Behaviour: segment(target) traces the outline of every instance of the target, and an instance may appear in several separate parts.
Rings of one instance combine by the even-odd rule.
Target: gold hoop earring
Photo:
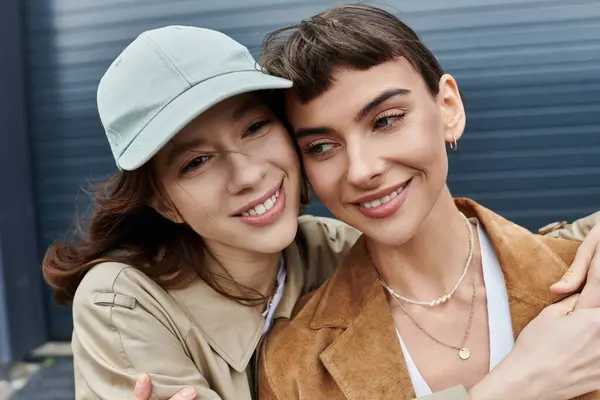
[[[453,136],[452,134],[453,140],[454,141],[450,142],[449,146],[452,151],[456,151],[457,149],[457,140],[454,134]]]

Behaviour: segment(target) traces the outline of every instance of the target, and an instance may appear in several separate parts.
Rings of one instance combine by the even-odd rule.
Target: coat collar
[[[364,239],[362,236],[349,253],[339,272],[329,282],[319,306],[310,325],[313,330],[326,327],[345,328],[344,332],[324,351],[320,354],[320,360],[349,400],[354,400],[371,398],[388,399],[414,398],[414,393],[403,355],[401,351],[385,295],[377,280],[376,270],[368,255]],[[398,371],[391,375],[389,371]]]
[[[168,291],[187,312],[192,324],[202,331],[212,349],[218,354],[233,368],[239,372],[245,371],[256,349],[263,334],[265,319],[257,309],[242,305],[219,294],[215,291],[202,280],[198,279],[183,289]],[[280,302],[275,311],[274,318],[290,318],[294,306],[301,294],[304,280],[304,273],[297,244],[293,242],[284,252],[285,266],[287,270],[286,286]]]
[[[365,240],[361,237],[346,258],[342,266],[331,279],[310,324],[311,329],[334,327],[346,329],[320,356],[322,362],[348,399],[362,399],[377,394],[376,399],[414,398],[412,384],[398,340],[384,292],[378,282],[378,276],[366,248]],[[564,261],[538,237],[472,201],[465,199],[456,199],[456,205],[469,217],[476,217],[483,225],[489,236],[504,273],[509,301],[515,339],[525,326],[546,306],[561,298],[549,292],[549,286],[560,278],[567,268]],[[578,243],[573,243],[565,252],[574,252]],[[389,370],[398,371],[390,381]],[[364,368],[355,368],[357,359]]]

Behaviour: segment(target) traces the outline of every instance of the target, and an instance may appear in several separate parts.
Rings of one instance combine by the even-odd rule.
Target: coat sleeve
[[[360,232],[354,228],[337,220],[330,218],[305,215],[299,218],[299,231],[304,239],[303,248],[303,264],[306,271],[303,293],[307,293],[321,286],[333,273],[340,264],[350,249],[360,236]]]
[[[573,240],[583,241],[594,226],[600,223],[600,211],[577,220],[570,224],[559,223],[551,224],[540,229],[539,233],[543,234],[550,237],[561,238]],[[552,228],[556,226],[556,230]]]
[[[361,234],[358,230],[336,219],[324,217],[318,217],[307,215],[299,217],[299,228],[310,244],[316,247],[326,247],[329,252],[338,258],[343,258],[360,236]]]
[[[178,326],[160,302],[168,299],[167,293],[161,298],[160,289],[136,270],[121,264],[108,263],[99,265],[90,271],[78,289],[73,304],[74,327],[72,344],[75,367],[76,400],[101,399],[131,399],[137,376],[143,372],[149,373],[152,379],[153,393],[151,399],[168,399],[178,391],[188,386],[194,386],[198,393],[197,400],[219,400],[220,396],[211,390],[207,381],[190,357],[185,346],[186,335],[190,326],[185,317],[177,319],[184,326]]]
[[[458,386],[438,392],[437,392],[427,396],[423,396],[418,398],[420,400],[469,400],[469,396],[466,390],[463,386]]]

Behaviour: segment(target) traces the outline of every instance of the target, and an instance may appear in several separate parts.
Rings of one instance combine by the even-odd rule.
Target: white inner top
[[[514,337],[512,327],[512,323],[509,306],[508,294],[506,289],[504,275],[490,240],[485,230],[477,219],[470,220],[476,223],[479,237],[482,259],[483,277],[487,295],[487,303],[490,350],[490,371],[501,361],[505,358],[514,346]],[[420,397],[432,394],[431,390],[414,363],[397,329],[396,330],[416,396]]]
[[[270,303],[267,308],[262,314],[265,318],[265,324],[263,333],[265,333],[271,328],[273,321],[273,316],[276,309],[283,295],[284,289],[285,289],[287,273],[286,274],[285,262],[282,256],[279,271],[277,277],[277,286],[276,291]]]

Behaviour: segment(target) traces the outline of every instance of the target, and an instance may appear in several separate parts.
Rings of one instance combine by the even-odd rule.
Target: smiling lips
[[[283,212],[285,205],[285,191],[281,182],[279,186],[270,191],[264,196],[252,202],[236,214],[240,219],[243,222],[249,225],[260,227],[269,225],[276,221]]]
[[[285,205],[285,193],[282,183],[278,187],[272,190],[266,195],[246,206],[236,214],[242,222],[252,226],[260,227],[267,226],[275,222],[282,215]],[[362,214],[370,218],[379,219],[387,218],[397,212],[403,204],[407,196],[407,191],[412,179],[399,186],[393,188],[385,193],[367,196],[356,203],[354,203]]]
[[[408,180],[402,185],[395,187],[383,194],[375,194],[379,197],[368,196],[355,204],[360,212],[367,217],[377,219],[382,219],[392,215],[400,209],[406,199],[408,187],[412,180]]]
[[[278,198],[280,193],[278,189],[272,196],[262,203],[255,206],[248,210],[241,213],[242,216],[259,215],[264,215],[267,211],[272,209]]]

